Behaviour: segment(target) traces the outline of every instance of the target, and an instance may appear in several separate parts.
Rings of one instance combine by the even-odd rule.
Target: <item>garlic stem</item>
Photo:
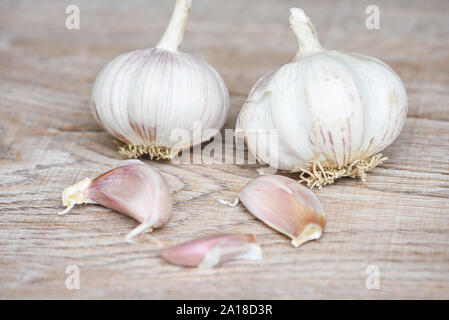
[[[175,7],[170,21],[167,27],[163,36],[159,42],[157,48],[166,50],[174,52],[177,52],[183,40],[185,29],[191,6],[191,0],[176,0]]]
[[[298,44],[297,54],[296,54],[295,58],[319,52],[323,50],[323,48],[320,43],[317,37],[314,25],[311,22],[310,18],[306,16],[303,10],[298,8],[291,8],[290,10],[291,14],[290,19],[291,28],[292,28],[297,38]]]
[[[152,232],[153,230],[154,223],[153,221],[149,221],[149,222],[142,223],[135,228],[126,235],[126,239],[130,239],[144,232]]]

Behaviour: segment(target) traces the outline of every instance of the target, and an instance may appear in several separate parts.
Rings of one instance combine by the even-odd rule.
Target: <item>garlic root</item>
[[[126,144],[116,140],[117,145],[119,154],[126,158],[131,159],[136,159],[146,155],[148,155],[151,160],[155,159],[156,160],[171,160],[178,152],[172,152],[172,149],[154,144],[149,146],[142,145]]]
[[[326,164],[322,165],[319,160],[314,160],[310,168],[306,169],[302,168],[297,168],[292,172],[300,172],[299,182],[303,182],[307,184],[308,187],[312,189],[316,187],[319,189],[326,185],[333,184],[335,180],[343,177],[358,178],[365,182],[366,177],[366,172],[381,164],[389,158],[383,157],[382,154],[377,154],[367,158],[361,158],[353,162],[349,165],[337,168]]]

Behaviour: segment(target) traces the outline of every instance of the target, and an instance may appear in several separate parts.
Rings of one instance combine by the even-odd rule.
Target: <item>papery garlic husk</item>
[[[119,153],[128,158],[137,158],[144,155],[157,159],[171,159],[181,150],[206,141],[213,137],[224,124],[229,112],[229,95],[226,85],[216,70],[203,60],[177,50],[181,44],[192,0],[177,0],[174,12],[163,37],[155,48],[135,51],[123,54],[113,60],[99,73],[93,88],[91,100],[91,110],[95,119],[106,131],[119,140]]]
[[[173,264],[189,267],[211,268],[225,261],[235,259],[245,259],[256,260],[262,258],[262,252],[260,247],[255,242],[255,235],[249,234],[221,234],[219,235],[209,236],[193,240],[170,247],[161,249],[162,256],[168,261]]]
[[[142,223],[128,234],[127,238],[133,237],[145,231],[148,232],[165,224],[169,219],[171,215],[172,201],[168,185],[165,179],[158,170],[154,169],[138,160],[127,160],[121,162],[113,169],[103,174],[92,180],[87,178],[65,189],[62,194],[62,198],[63,204],[68,207],[59,214],[64,214],[68,212],[77,204],[98,204],[129,216]]]
[[[323,209],[319,201],[312,191],[301,185],[296,181],[287,177],[276,175],[260,176],[249,183],[241,190],[239,196],[242,203],[247,208],[249,212],[272,228],[292,239],[292,245],[297,247],[308,241],[320,238],[323,232],[325,225],[325,217]]]
[[[292,59],[262,76],[252,89],[247,100],[238,117],[235,133],[245,138],[248,148],[260,161],[282,170],[301,173],[300,178],[311,188],[333,183],[336,179],[347,176],[365,179],[365,172],[385,160],[380,153],[397,138],[405,122],[408,107],[406,91],[400,78],[389,66],[377,59],[355,53],[347,53],[324,49],[318,41],[314,26],[301,9],[291,9],[290,23],[298,42],[298,51]],[[269,133],[277,130],[277,138]]]

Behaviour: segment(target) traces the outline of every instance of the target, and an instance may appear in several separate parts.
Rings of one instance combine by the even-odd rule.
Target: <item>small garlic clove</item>
[[[156,170],[138,160],[128,160],[121,162],[113,169],[103,174],[92,180],[87,178],[64,190],[62,194],[62,198],[63,204],[68,207],[59,214],[64,214],[70,211],[76,204],[91,203],[98,204],[129,216],[142,223],[128,234],[126,238],[131,238],[145,231],[150,231],[164,224],[169,220],[171,213],[172,202],[168,185],[163,176]]]
[[[241,201],[250,212],[269,226],[292,239],[292,245],[297,247],[308,241],[320,238],[324,229],[325,223],[325,218],[322,207],[318,199],[311,191],[294,180],[283,176],[275,175],[266,175],[258,177],[246,185],[241,191],[239,196]]]
[[[253,260],[262,258],[262,252],[260,246],[255,243],[255,235],[249,234],[222,234],[197,239],[186,242],[170,247],[161,249],[161,253],[164,258],[171,263],[188,267],[211,268],[222,262],[233,259],[251,259]]]

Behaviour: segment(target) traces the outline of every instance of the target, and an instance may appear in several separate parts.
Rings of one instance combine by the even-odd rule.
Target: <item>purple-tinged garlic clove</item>
[[[241,191],[239,196],[241,201],[249,212],[272,228],[292,239],[292,245],[297,247],[308,241],[320,238],[324,229],[325,223],[325,218],[322,207],[318,199],[311,191],[294,180],[287,177],[276,175],[266,175],[258,177],[246,185]]]
[[[189,267],[211,268],[225,261],[235,259],[247,259],[254,260],[262,258],[262,252],[260,246],[255,243],[255,235],[249,234],[223,234],[219,235],[209,236],[185,242],[171,247],[161,249],[161,254],[166,260],[173,264]]]
[[[169,219],[171,215],[172,202],[168,185],[163,176],[156,170],[138,160],[127,160],[121,162],[113,169],[103,174],[92,180],[87,178],[64,190],[62,194],[62,198],[63,204],[68,207],[59,214],[64,214],[68,212],[77,204],[91,203],[98,204],[129,216],[142,223],[128,234],[126,238],[131,238],[145,231],[150,231],[165,224]]]

